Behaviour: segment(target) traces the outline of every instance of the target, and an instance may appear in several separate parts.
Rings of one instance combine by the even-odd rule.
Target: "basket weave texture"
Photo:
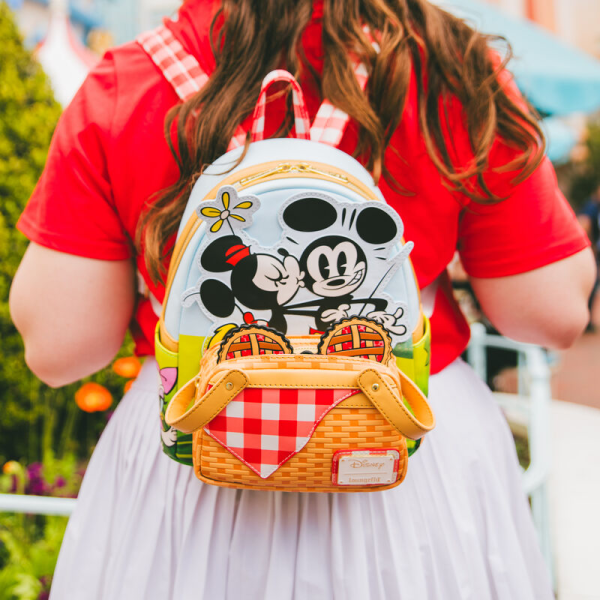
[[[304,448],[290,459],[267,479],[262,479],[220,444],[201,430],[194,433],[195,461],[195,471],[199,479],[218,486],[259,490],[317,492],[344,492],[379,491],[392,488],[400,484],[405,477],[408,459],[405,438],[394,430],[376,408],[347,408],[340,406],[331,410],[323,419]],[[384,486],[340,486],[332,484],[332,473],[333,455],[337,450],[378,449],[397,449],[400,456],[397,482]]]

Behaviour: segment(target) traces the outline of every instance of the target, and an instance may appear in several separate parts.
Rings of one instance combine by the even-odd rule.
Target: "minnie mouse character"
[[[244,322],[249,323],[263,322],[246,309],[265,311],[270,311],[271,315],[267,321],[269,326],[283,333],[287,333],[286,311],[285,306],[304,285],[303,279],[305,274],[300,268],[297,260],[283,249],[279,249],[280,259],[274,255],[259,253],[253,254],[240,237],[233,235],[226,235],[215,240],[206,247],[201,256],[201,265],[204,270],[211,273],[232,272],[229,286],[219,279],[206,279],[201,282],[199,291],[202,302],[209,312],[219,318],[230,318],[237,309],[241,312]]]
[[[246,221],[226,222],[231,234],[223,231],[218,221],[230,218],[231,213],[214,209],[214,222],[207,234],[208,240],[199,253],[199,268],[208,275],[201,278],[196,286],[184,294],[184,304],[193,298],[198,300],[203,310],[217,325],[264,324],[281,332],[299,335],[324,331],[330,322],[352,315],[361,316],[380,323],[399,339],[408,332],[404,307],[382,292],[412,249],[410,242],[391,258],[392,250],[400,241],[403,226],[397,214],[383,203],[366,206],[340,202],[328,195],[312,192],[298,194],[287,200],[280,211],[279,220],[283,232],[276,247],[263,248],[248,237],[244,229],[250,224]],[[260,200],[252,196],[252,211],[260,209]],[[200,209],[203,217],[213,214],[213,207]],[[250,205],[250,201],[240,198],[240,206]],[[227,187],[227,194],[233,198],[234,190]]]

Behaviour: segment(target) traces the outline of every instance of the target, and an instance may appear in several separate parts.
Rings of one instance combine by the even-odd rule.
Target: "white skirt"
[[[430,380],[430,399],[438,424],[409,462],[407,478],[398,488],[383,492],[347,494],[313,494],[234,490],[202,484],[189,468],[176,463],[162,454],[159,431],[156,362],[147,360],[138,379],[120,404],[99,441],[84,479],[76,510],[69,522],[54,578],[51,600],[518,600],[551,600],[553,596],[523,491],[511,434],[489,391],[466,364],[458,360]]]

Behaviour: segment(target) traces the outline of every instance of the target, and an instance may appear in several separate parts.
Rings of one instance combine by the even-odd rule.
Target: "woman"
[[[53,587],[53,599],[139,598],[462,599],[540,600],[553,597],[524,499],[511,436],[488,391],[459,358],[468,340],[468,328],[452,298],[446,267],[458,248],[484,311],[504,335],[554,348],[568,347],[588,322],[586,302],[595,271],[586,238],[557,187],[552,167],[542,156],[541,131],[481,35],[425,0],[296,0],[189,0],[166,26],[211,77],[204,89],[183,105],[151,60],[135,42],[111,51],[90,75],[57,126],[46,170],[18,226],[32,241],[13,284],[10,310],[25,340],[27,364],[45,382],[58,387],[104,367],[117,352],[130,321],[139,354],[153,356],[154,298],[162,299],[161,274],[191,186],[204,166],[223,154],[238,124],[246,126],[265,74],[282,65],[299,77],[312,118],[325,96],[355,120],[342,139],[341,149],[358,155],[377,179],[388,202],[404,219],[406,239],[415,241],[413,259],[425,303],[433,314],[431,401],[439,425],[412,460],[406,482],[390,492],[350,495],[243,492],[201,485],[190,470],[163,457],[158,439],[156,364],[150,359],[109,423],[92,458],[61,552]],[[367,97],[354,82],[348,49],[365,60],[371,71]],[[289,129],[286,101],[280,95],[271,105],[279,119],[267,124],[267,134],[285,135]],[[137,265],[147,293],[135,295],[134,274]],[[363,29],[367,24],[381,49],[376,53]]]

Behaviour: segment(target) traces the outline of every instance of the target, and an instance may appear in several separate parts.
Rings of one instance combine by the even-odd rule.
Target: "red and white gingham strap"
[[[328,100],[324,100],[311,127],[308,113],[301,88],[293,76],[285,70],[274,70],[264,78],[253,117],[252,132],[252,141],[264,140],[264,132],[267,88],[275,81],[286,81],[292,84],[296,137],[302,139],[308,139],[336,147],[340,144],[350,117],[343,111],[333,106]],[[209,78],[196,59],[185,51],[181,44],[167,27],[161,26],[138,36],[137,41],[171,84],[179,97],[184,102],[201,90]],[[364,90],[368,80],[368,72],[364,64],[357,60],[354,69],[360,88]],[[239,124],[228,147],[228,151],[244,145],[247,134]]]
[[[179,98],[184,102],[201,90],[208,81],[209,77],[202,68],[194,56],[188,54],[169,29],[164,26],[160,26],[155,29],[141,34],[136,40],[142,47],[173,87]],[[228,147],[228,151],[244,145],[247,133],[239,125]]]
[[[342,138],[349,120],[349,115],[340,109],[335,107],[329,100],[325,99],[321,105],[318,111],[310,131],[310,140],[336,147],[340,144]],[[368,72],[364,64],[360,61],[356,61],[354,71],[361,90],[365,89],[368,79]]]
[[[337,147],[340,143],[349,120],[349,115],[340,109],[334,106],[326,98],[321,105],[318,111],[310,131],[310,140]],[[354,72],[358,83],[361,90],[365,90],[368,80],[368,71],[365,65],[357,58],[354,63]],[[379,45],[371,33],[369,27],[365,25],[363,31],[369,39],[376,52],[380,51]]]
[[[153,30],[143,33],[136,39],[173,87],[180,99],[184,102],[200,90],[207,82],[210,77],[203,71],[195,57],[187,53],[179,42],[168,28],[163,25]]]
[[[270,72],[263,80],[261,89],[253,117],[251,133],[252,142],[264,140],[266,100],[266,93],[271,84],[277,81],[285,81],[291,84],[293,91],[293,102],[295,117],[295,126],[296,138],[310,140],[310,121],[303,94],[301,88],[292,74],[285,70],[279,69]]]

